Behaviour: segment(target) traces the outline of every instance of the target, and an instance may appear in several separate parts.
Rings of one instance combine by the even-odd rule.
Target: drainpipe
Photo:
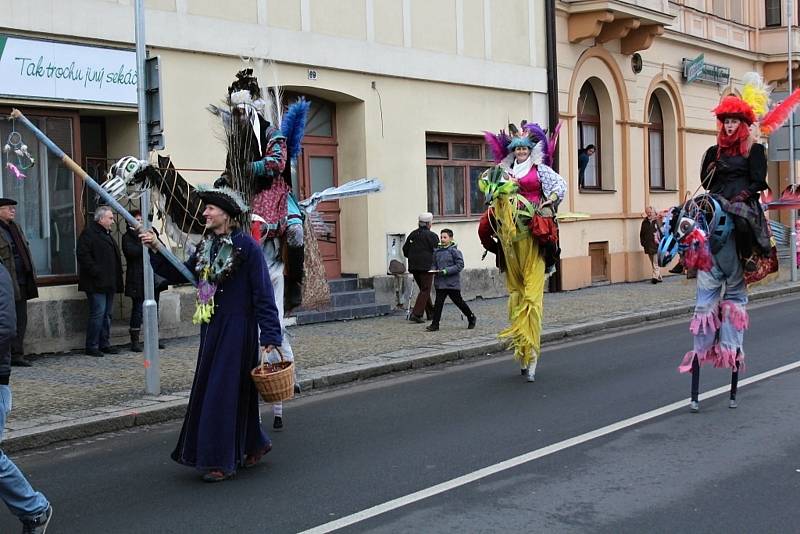
[[[546,66],[548,77],[547,87],[548,99],[549,132],[553,130],[559,119],[557,64],[556,30],[555,11],[555,0],[545,0],[546,38],[546,52],[547,62]],[[551,276],[548,282],[548,291],[553,292],[562,291],[561,272],[562,274],[561,263],[559,259],[555,276]],[[557,173],[559,169],[559,150],[554,155],[553,168]]]

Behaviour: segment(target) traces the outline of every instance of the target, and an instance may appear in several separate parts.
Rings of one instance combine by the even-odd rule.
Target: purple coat
[[[219,469],[227,473],[242,465],[246,455],[254,454],[270,441],[260,426],[257,392],[249,373],[259,362],[259,344],[279,346],[282,340],[282,333],[268,272],[261,250],[252,238],[237,230],[233,235],[233,243],[240,257],[239,264],[229,278],[219,285],[214,298],[215,310],[210,322],[202,325],[197,366],[188,406],[179,441],[171,457],[177,462],[203,470]],[[159,254],[151,254],[151,262],[155,271],[172,283],[185,282],[180,273]],[[194,254],[185,264],[191,271],[195,272],[196,258]]]

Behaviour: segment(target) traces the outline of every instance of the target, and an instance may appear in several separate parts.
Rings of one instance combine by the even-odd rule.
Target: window
[[[46,279],[55,276],[74,276],[76,272],[75,248],[76,244],[75,181],[72,173],[61,160],[48,151],[44,145],[38,142],[33,133],[17,121],[13,126],[21,135],[23,141],[36,161],[34,166],[24,170],[26,178],[18,179],[5,170],[5,153],[0,150],[0,167],[3,171],[0,181],[0,196],[10,197],[18,201],[15,221],[23,230],[29,242],[37,277]],[[68,155],[74,158],[74,119],[72,115],[60,116],[55,113],[45,116],[26,113],[27,117]],[[4,145],[12,130],[12,123],[7,121],[0,121],[0,140]],[[10,163],[17,163],[12,155]],[[38,280],[45,283],[50,280]]]
[[[772,26],[781,26],[781,16],[783,0],[765,0],[765,26],[769,27]]]
[[[579,164],[579,187],[587,189],[602,189],[601,169],[597,162],[601,161],[601,141],[600,137],[601,125],[599,107],[595,93],[588,81],[581,89],[578,104],[578,129],[579,141],[581,150],[590,145],[595,145],[595,153],[588,160],[582,172]]]
[[[650,124],[648,131],[649,178],[650,189],[665,190],[664,153],[664,127],[661,107],[657,97],[653,96],[649,107],[648,120]]]
[[[439,217],[460,217],[479,216],[484,210],[484,198],[478,187],[478,180],[483,171],[491,166],[492,158],[488,148],[481,137],[452,137],[430,135],[426,136],[426,170],[428,211]]]

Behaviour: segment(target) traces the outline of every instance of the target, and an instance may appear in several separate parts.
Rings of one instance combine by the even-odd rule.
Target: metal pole
[[[787,24],[788,46],[788,94],[791,94],[793,90],[793,31],[794,9],[793,0],[787,0]],[[791,281],[796,282],[798,278],[798,273],[796,257],[797,257],[797,245],[796,240],[797,234],[795,226],[797,210],[793,209],[790,212],[790,229]],[[789,180],[791,185],[795,185],[794,134],[795,136],[794,123],[794,111],[789,115]]]
[[[144,357],[145,377],[145,390],[148,395],[160,395],[160,360],[158,344],[158,311],[155,297],[153,271],[150,263],[148,247],[143,246],[144,287],[143,320]],[[139,156],[141,160],[149,161],[149,152],[147,136],[147,129],[145,71],[146,50],[145,45],[145,15],[144,0],[135,0],[135,28],[137,75]],[[150,231],[150,192],[148,188],[141,197],[141,208],[144,231]]]

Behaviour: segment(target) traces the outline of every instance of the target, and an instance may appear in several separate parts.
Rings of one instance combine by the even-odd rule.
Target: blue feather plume
[[[285,137],[287,142],[287,150],[289,159],[294,159],[300,154],[301,144],[303,137],[307,114],[310,107],[310,102],[300,97],[297,101],[289,105],[287,110],[283,115],[281,126],[281,131]]]

